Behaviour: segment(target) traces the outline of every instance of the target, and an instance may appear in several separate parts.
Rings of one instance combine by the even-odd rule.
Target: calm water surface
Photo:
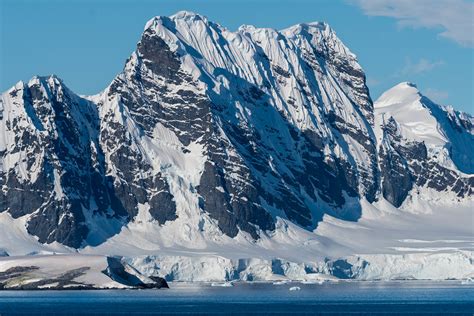
[[[114,290],[92,291],[0,291],[0,315],[157,315],[174,315],[259,314],[268,315],[272,314],[289,315],[303,314],[312,315],[356,315],[375,314],[406,315],[410,314],[443,315],[474,315],[474,285],[462,285],[458,282],[439,283],[425,282],[345,282],[333,284],[301,284],[297,283],[278,285],[257,283],[249,284],[236,284],[232,287],[219,287],[207,285],[185,284],[171,284],[172,289],[152,290]],[[298,286],[301,290],[289,291],[293,286]]]

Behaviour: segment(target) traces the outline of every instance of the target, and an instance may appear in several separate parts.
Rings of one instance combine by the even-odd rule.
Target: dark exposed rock
[[[382,191],[384,198],[398,208],[403,203],[413,186],[413,179],[408,167],[403,157],[399,155],[396,151],[390,151],[382,149],[380,153],[380,163],[382,182]]]
[[[276,73],[286,78],[290,78],[291,75],[290,74],[288,71],[286,71],[279,66],[278,65],[274,65],[272,68]]]
[[[34,271],[39,269],[39,267],[35,266],[18,266],[10,268],[3,272],[0,272],[0,282],[3,282],[13,278],[19,277],[23,274],[25,273]]]
[[[332,262],[331,269],[331,275],[333,275],[338,278],[343,279],[348,279],[352,278],[352,265],[346,261],[341,259]]]
[[[339,259],[332,261],[327,261],[326,264],[327,265],[331,275],[341,279],[352,279],[357,278],[358,274],[365,269],[370,263],[364,260],[360,264],[354,265],[350,263],[345,259]]]
[[[78,278],[87,273],[91,268],[87,266],[72,269],[53,277],[45,279],[40,268],[36,266],[15,266],[0,273],[0,290],[4,289],[9,290],[42,290],[40,289],[54,290],[96,289],[95,285],[78,280]],[[143,289],[147,288],[169,288],[166,280],[158,276],[146,277],[142,275],[131,267],[121,262],[120,258],[108,258],[108,268],[102,272],[113,280],[123,285],[133,288],[139,288]],[[28,283],[23,281],[28,279]],[[141,281],[146,279],[147,282]]]
[[[180,67],[180,63],[176,55],[172,53],[166,43],[159,37],[155,35],[148,28],[142,36],[141,40],[137,46],[137,50],[147,67],[157,74],[162,76],[167,79],[179,82],[178,72]]]
[[[107,260],[108,265],[106,270],[103,271],[103,273],[110,277],[113,280],[121,284],[132,286],[139,286],[145,284],[137,276],[126,271],[124,265],[119,258],[112,257],[108,257]]]
[[[125,263],[122,262],[120,258],[116,257],[108,257],[107,260],[108,265],[107,269],[102,272],[113,280],[121,284],[138,288],[169,288],[166,280],[160,277],[152,277],[146,278],[151,282],[146,282],[142,281],[143,276],[137,271],[133,268]]]
[[[171,221],[177,219],[176,210],[176,206],[172,195],[166,191],[163,191],[158,193],[151,198],[149,202],[150,208],[150,212],[151,216],[155,219],[161,224],[163,224],[167,221]]]
[[[431,188],[439,192],[446,191],[451,191],[457,194],[458,197],[462,198],[472,194],[472,187],[473,177],[465,177],[452,170],[442,166],[434,160],[434,157],[429,157],[426,146],[423,142],[411,141],[406,141],[401,135],[397,123],[393,117],[390,117],[383,127],[384,136],[382,145],[379,151],[379,163],[382,180],[382,191],[384,198],[397,207],[401,206],[411,190],[414,186]]]
[[[79,282],[75,280],[77,278],[85,274],[90,268],[88,267],[83,267],[67,271],[59,276],[51,279],[41,279],[41,280],[24,283],[19,282],[18,284],[14,283],[16,279],[26,278],[30,274],[40,269],[35,266],[19,266],[17,267],[12,267],[4,272],[0,272],[0,289],[17,290],[37,290],[42,288],[49,289],[69,289],[67,290],[76,289],[90,289],[94,288],[93,285]]]
[[[154,287],[155,288],[169,288],[169,286],[164,278],[156,276],[150,276],[149,278],[155,282]]]

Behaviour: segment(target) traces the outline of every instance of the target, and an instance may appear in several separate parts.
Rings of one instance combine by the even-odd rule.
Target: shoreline
[[[223,287],[230,287],[241,284],[272,284],[276,286],[286,284],[310,284],[319,285],[341,283],[354,283],[367,285],[376,284],[413,284],[427,282],[442,284],[457,283],[462,285],[474,283],[471,260],[473,253],[462,253],[457,255],[453,254],[422,257],[403,257],[404,261],[390,260],[382,256],[371,258],[367,261],[349,258],[345,260],[327,261],[320,264],[316,262],[293,262],[282,259],[241,259],[233,261],[219,256],[202,258],[152,257],[148,256],[136,258],[92,255],[44,255],[0,258],[0,290],[82,290],[165,288],[169,286],[192,285]],[[425,260],[423,265],[417,264],[418,260]]]
[[[173,290],[197,288],[230,288],[242,286],[264,286],[275,287],[296,286],[294,285],[313,287],[322,286],[339,286],[343,287],[349,285],[358,285],[366,288],[375,287],[419,287],[433,288],[444,287],[459,287],[474,288],[474,281],[462,280],[415,280],[411,279],[403,280],[368,280],[346,279],[335,280],[337,281],[311,282],[298,280],[272,281],[246,281],[238,280],[226,282],[212,282],[194,281],[196,282],[181,281],[167,282],[169,287],[156,288],[130,287],[103,287],[81,286],[62,288],[47,287],[22,289],[23,288],[4,288],[0,289],[0,293],[11,292],[45,292],[49,291],[60,292],[65,292],[69,291],[73,292],[108,291],[140,291]]]

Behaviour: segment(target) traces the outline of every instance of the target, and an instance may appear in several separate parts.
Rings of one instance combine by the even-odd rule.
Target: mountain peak
[[[409,92],[407,91],[414,92],[419,92],[418,88],[416,84],[408,81],[403,81],[405,82],[400,82],[400,83],[394,86],[385,92],[393,91],[394,92],[402,92],[404,91]]]
[[[399,83],[395,87],[394,85],[394,89],[396,87],[409,87],[416,88],[417,90],[417,85],[414,83],[407,81]]]
[[[351,165],[367,175],[362,182],[336,178],[327,181],[328,185],[338,188],[322,199],[341,207],[350,199],[359,194],[373,201],[376,190],[374,180],[375,148],[370,133],[370,125],[373,120],[373,108],[365,83],[364,73],[351,52],[344,45],[325,22],[304,23],[282,30],[244,25],[234,32],[195,13],[184,11],[168,17],[157,17],[149,21],[135,53],[129,61],[122,76],[109,89],[108,95],[120,94],[121,104],[150,138],[156,133],[156,126],[164,126],[170,131],[177,131],[177,138],[184,146],[197,141],[204,143],[220,136],[211,134],[222,130],[232,142],[211,147],[205,155],[220,157],[222,152],[235,152],[239,160],[239,172],[245,176],[249,170],[267,169],[267,160],[278,164],[278,173],[292,174],[298,179],[302,169],[315,174],[322,170],[330,174],[341,173],[334,165]],[[232,159],[213,165],[204,165],[202,181],[190,184],[197,187],[204,203],[189,202],[195,212],[200,212],[200,208],[213,215],[224,232],[233,238],[240,227],[254,238],[258,235],[254,225],[260,223],[264,229],[273,228],[274,222],[263,220],[272,214],[272,210],[243,203],[249,199],[246,195],[231,207],[236,213],[228,212],[218,203],[227,203],[228,192],[234,192],[240,185],[231,174],[236,174]],[[301,194],[300,188],[280,184],[276,192],[271,182],[280,183],[281,178],[261,179],[260,171],[256,171],[239,191],[255,197],[266,190],[278,196],[272,202],[290,218],[305,228],[316,224],[320,214],[313,215]],[[295,144],[300,136],[306,151],[316,156],[333,153],[335,164],[326,166],[324,160],[314,162],[300,156]],[[334,211],[332,215],[353,220],[358,217],[358,207]],[[344,134],[355,142],[351,147],[328,141]],[[314,177],[304,184],[314,199],[314,187],[324,186]],[[239,141],[262,144],[260,150],[240,146]],[[210,180],[219,182],[224,191],[211,189]],[[251,225],[241,221],[237,211],[251,218]],[[209,114],[216,118],[215,122],[201,120]],[[284,199],[291,199],[292,207],[286,207]],[[258,189],[257,181],[267,186]],[[343,192],[350,192],[351,196],[346,198]],[[184,121],[188,122],[186,126],[178,125]],[[192,129],[188,129],[188,123],[194,124]],[[357,156],[358,160],[345,158]],[[178,113],[179,108],[179,119],[173,119]],[[170,188],[177,187],[171,182]],[[278,152],[289,153],[282,156]]]
[[[199,14],[192,11],[182,10],[169,17],[172,19],[203,19],[207,20],[208,19],[204,16]]]
[[[50,84],[63,84],[63,82],[57,75],[53,74],[45,76],[42,76],[36,75],[31,78],[28,83],[28,85],[34,84],[37,83],[46,82]]]
[[[304,23],[299,23],[286,28],[281,30],[282,33],[292,33],[296,34],[300,33],[305,30],[312,29],[316,29],[322,32],[328,32],[326,33],[333,32],[333,31],[329,25],[329,24],[325,22],[315,21],[314,22]]]
[[[382,108],[388,106],[392,106],[398,104],[404,104],[411,103],[415,101],[420,99],[422,96],[415,83],[407,82],[401,82],[383,93],[374,104],[374,108]]]
[[[207,17],[191,11],[187,11],[183,10],[184,11],[179,11],[173,15],[169,16],[156,16],[150,19],[145,25],[144,30],[146,30],[151,27],[157,24],[166,24],[166,21],[175,21],[173,22],[180,21],[192,22],[201,21],[207,23],[208,21]]]
[[[328,23],[324,22],[315,21],[313,22],[296,24],[286,28],[279,30],[267,27],[259,27],[249,24],[244,24],[239,27],[235,33],[244,32],[273,32],[277,34],[281,34],[287,37],[292,37],[306,33],[314,33],[314,30],[324,37],[329,37],[336,34],[329,25]],[[183,21],[189,25],[200,21],[218,26],[224,29],[224,27],[217,23],[208,20],[206,16],[190,11],[184,11],[180,11],[170,16],[155,16],[146,23],[145,30],[158,23],[167,27],[168,25],[167,21],[174,21],[172,22]]]
[[[390,118],[393,118],[399,126],[401,136],[405,139],[411,141],[423,141],[429,147],[444,148],[448,148],[452,159],[459,170],[467,172],[471,172],[473,167],[468,158],[469,147],[472,142],[472,118],[464,113],[455,111],[451,108],[445,106],[441,106],[433,102],[419,91],[414,83],[406,82],[402,82],[383,93],[374,104],[376,119],[376,126],[386,124]],[[444,156],[437,150],[437,156]],[[379,141],[382,134],[378,131]],[[453,143],[456,144],[453,149]]]
[[[21,80],[17,82],[14,86],[10,87],[6,92],[9,92],[21,90],[34,85],[46,86],[50,86],[52,87],[61,85],[64,86],[63,80],[53,74],[46,76],[34,75],[30,80],[26,81]]]

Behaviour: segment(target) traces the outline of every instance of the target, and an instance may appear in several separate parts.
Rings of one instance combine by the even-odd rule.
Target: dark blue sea
[[[323,285],[294,283],[279,285],[257,283],[249,284],[236,284],[232,287],[222,287],[207,285],[185,284],[170,284],[171,289],[151,290],[108,290],[86,291],[0,291],[0,316],[15,315],[250,315],[254,314],[265,315],[385,315],[410,315],[414,314],[435,315],[474,315],[474,285],[463,285],[459,282],[411,282],[346,282],[333,284],[329,283]],[[296,286],[301,289],[290,291],[290,288]]]

